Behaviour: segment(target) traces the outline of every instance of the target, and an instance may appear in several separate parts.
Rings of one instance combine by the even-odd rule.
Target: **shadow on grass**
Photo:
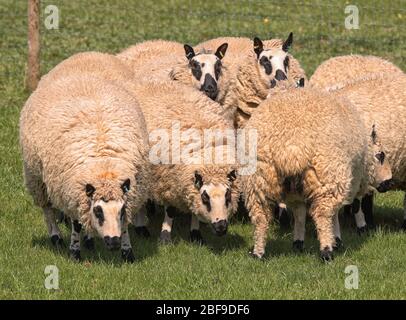
[[[81,247],[81,254],[82,260],[80,263],[92,262],[90,263],[104,263],[113,265],[118,267],[124,264],[122,259],[120,250],[114,251],[109,251],[105,246],[103,241],[99,238],[95,238],[95,246],[94,250],[89,250],[84,247],[82,240]],[[133,229],[129,227],[129,231],[134,254],[136,259],[135,263],[139,262],[157,253],[158,247],[157,241],[152,241],[136,235]],[[31,243],[33,247],[39,247],[47,249],[53,252],[57,255],[63,256],[67,259],[71,259],[69,255],[69,244],[70,242],[69,231],[64,230],[68,228],[62,228],[61,232],[63,235],[64,247],[56,248],[51,242],[50,237],[42,236],[40,237],[34,236]],[[83,232],[81,238],[83,241]]]

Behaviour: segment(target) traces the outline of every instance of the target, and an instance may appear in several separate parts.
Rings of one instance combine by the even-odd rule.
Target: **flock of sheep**
[[[142,42],[115,55],[93,52],[79,53],[63,61],[42,78],[37,88],[27,100],[20,117],[20,142],[23,154],[25,183],[37,206],[42,208],[51,241],[56,246],[64,245],[56,218],[62,211],[72,222],[70,253],[75,260],[80,260],[80,230],[85,228],[84,247],[94,249],[94,235],[100,236],[110,250],[120,249],[125,262],[135,261],[127,226],[132,222],[138,235],[150,236],[146,224],[146,213],[157,205],[165,207],[165,215],[160,236],[161,242],[170,242],[173,220],[177,212],[191,213],[190,237],[192,241],[205,242],[199,230],[200,221],[209,223],[218,236],[226,234],[230,216],[244,204],[254,226],[254,245],[251,255],[263,258],[271,218],[288,209],[292,210],[294,218],[293,244],[295,249],[303,250],[306,214],[314,220],[320,244],[321,259],[328,261],[333,258],[333,250],[342,245],[338,215],[340,208],[347,206],[354,214],[357,226],[362,231],[366,228],[364,200],[375,191],[384,192],[390,189],[406,190],[406,74],[395,65],[378,57],[353,55],[331,58],[320,65],[309,81],[299,63],[289,52],[293,39],[292,32],[286,40],[275,39],[267,40],[228,37],[212,39],[193,47],[175,42],[158,40]],[[169,164],[151,162],[152,137],[156,130],[172,130],[175,122],[181,131],[228,130],[235,133],[243,129],[256,131],[256,171],[243,175],[239,163],[182,163],[172,158]],[[204,153],[222,153],[229,147],[225,138],[198,146],[198,151]],[[175,147],[180,149],[188,145],[183,139]],[[175,138],[171,136],[168,144],[174,149]],[[402,227],[406,228],[406,201],[405,197],[405,222]]]

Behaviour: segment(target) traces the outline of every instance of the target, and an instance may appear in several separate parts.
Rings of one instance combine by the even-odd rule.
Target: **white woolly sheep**
[[[186,44],[184,45],[174,42],[159,40],[154,40],[141,43],[130,48],[117,55],[134,73],[136,79],[145,80],[166,81],[171,80],[180,82],[189,85],[203,92],[214,100],[221,99],[223,83],[227,83],[223,76],[223,71],[222,60],[226,53],[227,49],[227,43],[223,43],[217,47],[215,51],[202,50],[196,54],[192,47]]]
[[[340,56],[331,58],[323,62],[315,71],[309,81],[310,85],[316,88],[323,89],[334,89],[334,87],[341,86],[345,83],[377,74],[402,74],[403,72],[399,67],[388,61],[379,57],[373,56],[351,55],[347,55],[345,56]]]
[[[376,141],[376,135],[365,127],[356,109],[343,99],[334,99],[327,93],[304,88],[300,90],[292,90],[276,93],[259,105],[257,110],[247,123],[245,129],[256,129],[258,133],[257,170],[252,176],[242,176],[241,183],[246,205],[255,228],[253,256],[260,258],[264,255],[267,233],[271,216],[270,202],[283,202],[293,209],[296,224],[300,222],[301,217],[305,217],[307,205],[310,214],[315,222],[319,240],[322,260],[332,260],[332,251],[336,241],[334,235],[339,238],[339,233],[333,226],[333,220],[338,222],[337,213],[341,206],[352,202],[355,197],[365,194],[369,184],[376,186],[384,184],[391,178],[390,168],[387,162],[382,163],[374,156],[381,153],[381,147]],[[297,239],[295,233],[294,238],[296,244],[304,239]]]
[[[70,247],[71,256],[75,259],[80,259],[80,231],[83,225],[87,232],[96,233],[102,238],[109,249],[121,248],[123,260],[131,262],[134,260],[127,225],[133,211],[137,211],[148,197],[148,166],[148,139],[145,121],[134,97],[116,83],[107,81],[95,74],[77,72],[70,70],[70,62],[66,60],[66,75],[61,67],[54,70],[60,75],[54,77],[51,71],[29,98],[22,111],[20,119],[20,142],[22,149],[26,185],[36,204],[43,209],[52,243],[60,245],[63,243],[55,218],[56,211],[60,210],[72,220],[72,231]]]
[[[292,79],[297,82],[306,80],[306,76],[298,61],[288,53],[288,49],[292,45],[293,37],[291,32],[285,42],[279,39],[273,39],[262,42],[259,38],[255,38],[251,45],[251,50],[248,51],[248,39],[242,38],[238,38],[233,42],[229,41],[242,49],[239,57],[237,48],[230,49],[231,54],[225,57],[225,61],[234,74],[229,76],[234,80],[230,82],[225,98],[221,103],[232,113],[235,114],[235,125],[242,128],[259,103],[266,99],[270,91],[269,90],[274,87],[277,81],[281,80]]]
[[[165,219],[162,227],[161,240],[168,243],[171,239],[171,232],[175,207],[180,212],[192,212],[191,241],[203,242],[199,229],[199,220],[210,223],[218,235],[226,233],[228,220],[231,213],[235,211],[238,195],[235,172],[233,164],[205,164],[198,161],[198,164],[185,164],[182,159],[178,159],[172,155],[167,160],[160,163],[155,160],[152,170],[154,184],[150,187],[152,198],[157,204],[165,206]],[[227,121],[221,113],[222,107],[201,93],[188,86],[171,82],[164,83],[154,82],[145,82],[136,86],[135,93],[145,117],[150,136],[151,154],[163,154],[155,148],[170,146],[170,152],[193,152],[190,147],[191,139],[184,138],[189,133],[195,132],[201,138],[206,130],[226,130],[234,136],[232,120]],[[194,146],[196,153],[213,152],[212,145],[206,143],[200,146]],[[164,137],[168,133],[167,140],[163,139],[163,143],[157,136],[163,133]],[[178,142],[173,134],[178,131],[181,138]],[[217,142],[223,147],[223,138]]]
[[[345,83],[340,87],[330,90],[331,93],[338,96],[347,98],[361,114],[367,126],[375,124],[379,131],[381,140],[386,150],[386,156],[392,168],[393,176],[394,188],[401,190],[406,191],[406,148],[404,147],[405,135],[401,128],[406,128],[406,74],[378,74],[373,76],[369,76],[355,81]],[[362,208],[358,204],[357,209],[356,218],[358,227],[361,228],[366,225]],[[406,196],[405,197],[404,203],[405,217],[406,221]],[[372,203],[366,205],[372,209]],[[401,227],[406,228],[406,222]],[[372,215],[372,212],[364,212]],[[372,201],[372,196],[368,198]]]

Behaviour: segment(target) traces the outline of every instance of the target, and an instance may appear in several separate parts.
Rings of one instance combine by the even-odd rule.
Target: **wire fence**
[[[224,36],[240,36],[252,38],[258,36],[265,38],[285,37],[291,31],[295,32],[294,54],[301,62],[309,74],[324,60],[332,56],[354,53],[379,55],[391,60],[404,69],[406,65],[405,55],[406,43],[406,0],[381,1],[375,0],[360,0],[356,3],[346,0],[331,1],[281,0],[260,1],[240,0],[165,0],[145,1],[95,0],[83,1],[41,0],[39,9],[40,45],[41,52],[39,57],[42,75],[60,61],[77,52],[93,50],[115,53],[135,43],[149,39],[159,38],[195,44],[213,37]],[[27,68],[27,22],[28,2],[37,0],[2,0],[0,4],[1,32],[1,54],[2,66],[0,71],[6,75],[13,76],[15,72],[21,73],[21,69],[7,68],[10,63]],[[50,28],[46,23],[56,12],[49,9],[57,7],[57,28]]]

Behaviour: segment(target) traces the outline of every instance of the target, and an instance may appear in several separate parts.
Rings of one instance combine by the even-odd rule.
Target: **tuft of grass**
[[[338,253],[333,263],[324,266],[318,259],[318,243],[314,236],[313,224],[309,223],[304,254],[297,254],[292,251],[292,229],[285,230],[274,224],[269,233],[268,253],[264,261],[257,261],[250,258],[247,253],[252,245],[252,225],[236,219],[230,228],[230,232],[224,239],[213,236],[208,228],[203,227],[203,234],[207,241],[207,246],[196,246],[188,242],[189,217],[181,217],[175,221],[174,245],[162,246],[157,242],[162,215],[151,216],[152,239],[146,240],[138,237],[131,231],[137,261],[134,265],[123,264],[118,255],[105,250],[102,243],[97,240],[95,253],[83,250],[84,263],[75,263],[69,260],[67,250],[55,251],[48,239],[41,212],[33,204],[23,185],[22,166],[18,142],[18,126],[19,112],[29,94],[23,88],[26,64],[26,1],[3,0],[0,4],[0,75],[0,235],[0,299],[296,299],[393,299],[406,297],[405,234],[398,230],[402,220],[402,193],[394,192],[377,196],[375,220],[380,227],[368,235],[358,236],[349,223],[344,223],[343,234],[345,248]],[[359,0],[360,30],[348,30],[344,28],[344,9],[349,1],[250,1],[176,0],[134,1],[127,3],[116,0],[63,1],[59,0],[43,0],[41,9],[43,22],[45,7],[50,4],[58,5],[60,16],[59,30],[47,30],[42,23],[42,72],[45,73],[62,60],[77,52],[93,50],[115,53],[139,41],[156,38],[174,40],[194,44],[216,36],[285,37],[292,30],[295,35],[293,54],[300,60],[309,76],[322,61],[332,56],[351,53],[372,54],[385,57],[405,69],[405,27],[406,11],[403,0],[385,1]],[[43,284],[47,275],[43,272],[49,264],[59,268],[59,290],[47,290]],[[356,265],[359,271],[359,290],[350,290],[344,287],[347,265]],[[65,242],[69,242],[69,230],[62,226]]]

